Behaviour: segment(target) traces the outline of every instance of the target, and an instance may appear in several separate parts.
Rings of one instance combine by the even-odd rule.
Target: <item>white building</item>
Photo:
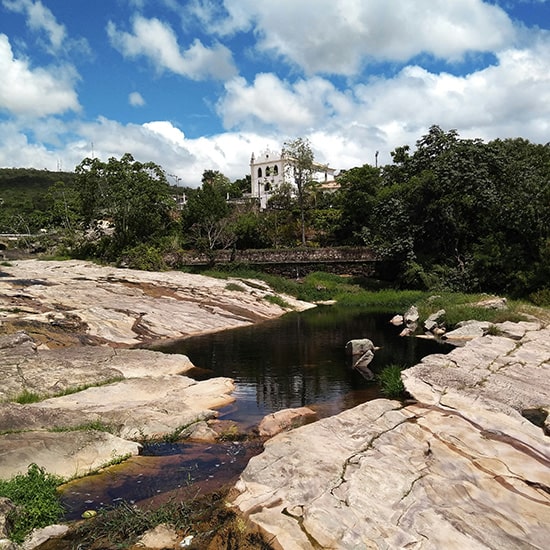
[[[276,189],[283,183],[288,180],[287,170],[285,170],[287,161],[282,158],[280,152],[274,152],[269,149],[265,149],[257,158],[253,152],[250,160],[251,180],[251,196],[259,201],[261,211],[266,208],[268,200]],[[314,163],[314,168],[313,179],[320,184],[321,189],[326,188],[327,191],[332,191],[338,186],[334,179],[335,173],[335,169],[329,167],[318,163]],[[290,181],[291,185],[295,183]]]

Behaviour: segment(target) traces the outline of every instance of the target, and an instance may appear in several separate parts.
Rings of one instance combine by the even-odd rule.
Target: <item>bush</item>
[[[0,495],[10,499],[18,508],[10,515],[9,519],[13,526],[10,536],[13,541],[21,543],[32,530],[56,523],[62,517],[64,510],[58,497],[57,488],[63,481],[60,477],[46,473],[44,469],[32,463],[28,468],[27,474],[20,474],[7,481],[0,480]]]
[[[535,305],[541,307],[550,306],[550,288],[544,288],[533,293],[529,296],[529,300]]]
[[[164,261],[163,256],[159,250],[153,246],[143,243],[131,248],[125,249],[122,255],[122,260],[129,268],[147,271],[162,271],[166,269],[166,265]]]

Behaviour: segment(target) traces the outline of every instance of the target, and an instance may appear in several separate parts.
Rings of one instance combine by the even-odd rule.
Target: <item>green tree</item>
[[[360,167],[352,168],[341,175],[338,179],[340,186],[341,219],[338,234],[340,241],[349,244],[359,244],[361,240],[361,235],[364,228],[370,226],[369,222],[376,199],[376,195],[381,183],[380,170],[367,164]]]
[[[172,220],[170,213],[173,207],[169,184],[161,167],[152,162],[144,163],[135,160],[128,152],[121,159],[111,158],[106,162],[96,159],[86,158],[76,168],[76,183],[79,193],[85,222],[89,226],[100,220],[109,219],[114,225],[113,243],[115,251],[119,252],[127,246],[131,246],[144,242],[149,242],[167,232]]]
[[[230,181],[218,172],[205,171],[203,175],[203,182],[200,188],[188,191],[187,202],[182,212],[182,229],[185,243],[200,250],[214,250],[220,248],[227,248],[235,242],[235,236],[231,230],[231,225],[228,219],[230,209],[227,199],[227,186]]]
[[[295,184],[296,188],[298,205],[300,216],[301,240],[302,245],[306,245],[306,222],[305,217],[307,205],[307,193],[311,191],[315,184],[313,180],[314,164],[314,155],[308,139],[298,138],[289,142],[285,142],[282,152],[282,158],[284,159],[286,176]]]

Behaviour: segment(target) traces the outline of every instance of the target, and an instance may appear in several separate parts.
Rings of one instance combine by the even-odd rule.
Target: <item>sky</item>
[[[197,188],[204,170],[218,170],[233,180],[248,175],[251,154],[268,148],[278,152],[284,143],[300,137],[309,140],[316,160],[339,170],[367,164],[388,164],[395,147],[415,144],[435,123],[445,130],[456,129],[461,137],[487,140],[521,137],[536,143],[550,142],[550,0],[0,0],[0,166],[72,171],[86,156],[106,160],[129,153],[142,162],[154,161],[163,167],[171,183]]]

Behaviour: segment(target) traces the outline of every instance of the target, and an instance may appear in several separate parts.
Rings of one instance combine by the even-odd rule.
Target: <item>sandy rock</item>
[[[402,315],[396,314],[398,315],[393,316],[389,323],[393,324],[395,326],[401,326],[404,322],[404,318]]]
[[[178,535],[173,526],[168,524],[161,524],[156,527],[146,532],[133,547],[134,549],[145,548],[155,550],[171,549],[175,547],[179,539]]]
[[[19,473],[26,473],[29,465],[34,463],[43,468],[49,473],[55,474],[67,479],[85,475],[106,465],[114,459],[128,455],[138,455],[140,444],[125,440],[105,432],[101,432],[93,431],[59,432],[26,432],[6,434],[0,438],[0,479],[8,479]]]
[[[35,529],[31,534],[24,542],[21,547],[21,550],[33,550],[39,547],[48,541],[61,538],[68,532],[69,528],[67,525],[51,525],[40,529]]]
[[[446,313],[445,309],[441,309],[436,312],[432,314],[425,320],[424,324],[424,328],[428,331],[432,332],[439,328],[439,324]]]
[[[316,415],[316,412],[306,407],[299,407],[301,408],[285,409],[268,415],[262,419],[258,427],[259,435],[271,437],[283,431],[298,427]]]
[[[15,505],[8,499],[4,497],[0,497],[0,539],[4,539],[8,537],[10,529],[10,526],[6,517],[15,509]]]
[[[184,437],[195,441],[210,442],[215,442],[219,437],[217,432],[213,429],[205,421],[201,421],[194,424],[182,433],[182,437]]]

